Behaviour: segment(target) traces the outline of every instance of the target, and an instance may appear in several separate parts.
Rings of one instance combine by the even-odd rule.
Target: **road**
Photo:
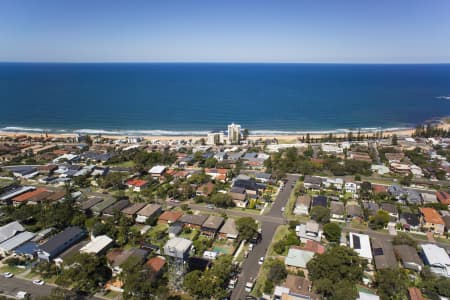
[[[291,186],[295,183],[298,178],[298,176],[289,175],[287,178],[288,180],[283,190],[278,195],[269,213],[265,217],[271,218],[267,220],[261,219],[262,238],[261,242],[254,247],[252,252],[249,253],[248,258],[244,261],[238,282],[231,295],[231,299],[235,300],[242,299],[248,294],[245,290],[245,283],[251,279],[249,278],[255,279],[256,278],[260,268],[258,261],[261,257],[265,257],[268,248],[271,242],[276,230],[279,225],[285,223],[284,215],[281,211],[281,208],[286,206],[287,203],[293,188]],[[268,220],[279,220],[276,222],[272,222]],[[254,219],[258,219],[256,215]]]
[[[0,289],[2,294],[10,296],[15,296],[19,291],[23,291],[27,292],[31,294],[32,299],[35,299],[39,297],[48,296],[54,288],[54,286],[46,285],[40,286],[34,285],[31,281],[15,277],[11,278],[6,278],[0,275]]]

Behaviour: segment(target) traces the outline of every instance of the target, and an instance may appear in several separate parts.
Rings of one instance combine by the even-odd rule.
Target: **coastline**
[[[68,132],[64,130],[60,130],[60,132],[48,132],[43,129],[33,128],[9,127],[0,128],[0,136],[13,138],[20,136],[26,136],[34,138],[41,138],[46,136],[51,139],[54,138],[71,138],[79,136],[81,134],[87,134],[93,136],[100,136],[113,140],[120,140],[129,137],[140,137],[148,141],[155,141],[157,140],[167,142],[177,140],[197,141],[206,137],[207,131],[179,131],[149,130],[110,131],[87,129],[74,130],[73,132]],[[384,136],[391,136],[395,134],[400,137],[410,137],[416,129],[411,127],[409,128],[369,128],[357,130],[349,130],[345,129],[316,131],[288,131],[266,130],[259,130],[251,131],[247,139],[249,140],[268,139],[274,139],[294,142],[308,134],[313,139],[319,139],[333,134],[334,137],[342,138],[347,136],[350,132],[354,134],[360,133],[366,135],[373,135],[377,133],[382,132]],[[450,117],[445,117],[433,122],[438,127],[446,130],[450,130]]]

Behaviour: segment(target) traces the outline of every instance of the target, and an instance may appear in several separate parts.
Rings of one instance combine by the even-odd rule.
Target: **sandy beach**
[[[69,138],[78,136],[78,133],[48,133],[17,131],[18,132],[8,131],[0,131],[0,136],[11,137],[26,136],[34,138],[45,137],[46,135],[49,139],[56,138]],[[179,140],[193,141],[193,142],[207,137],[200,135],[140,135],[144,140],[153,141],[160,140],[158,141],[165,142]],[[294,143],[302,138],[306,136],[306,132],[305,134],[272,134],[252,135],[251,133],[247,140],[270,139],[276,139],[284,143]],[[413,128],[409,128],[405,129],[388,130],[382,131],[384,138],[395,134],[400,137],[409,137],[414,133],[415,129]],[[441,120],[437,127],[447,130],[450,130],[450,124],[447,118]],[[101,134],[102,137],[115,140],[120,139],[125,139],[129,136],[123,135],[109,135]],[[330,133],[311,133],[309,138],[318,139],[328,136]],[[346,137],[348,133],[333,133],[333,136],[341,138]],[[377,132],[360,132],[365,135],[372,135]],[[352,131],[355,135],[358,131]],[[90,136],[96,136],[95,134]]]
[[[49,139],[56,138],[69,138],[78,136],[78,134],[72,133],[53,133],[23,132],[0,131],[0,136],[10,137],[15,138],[13,137],[26,136],[36,138],[47,136]],[[207,136],[181,135],[142,135],[142,139],[154,141],[157,140],[161,141],[188,140],[196,141],[206,137]],[[272,135],[251,135],[247,138],[250,140],[267,139],[275,139],[283,141],[294,141],[306,136],[306,134],[287,134],[285,135],[276,134]],[[383,136],[389,136],[395,134],[399,136],[411,136],[415,129],[403,129],[401,130],[383,131]],[[125,139],[129,136],[123,135],[106,135],[102,134],[101,137],[112,139]],[[310,138],[316,139],[328,136],[328,133],[323,133],[317,134],[310,134]],[[343,137],[347,136],[347,133],[333,133],[333,137]],[[363,134],[371,135],[375,132],[368,132]]]

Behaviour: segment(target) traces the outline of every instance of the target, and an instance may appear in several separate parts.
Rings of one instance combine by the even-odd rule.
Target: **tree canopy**
[[[258,229],[258,225],[255,220],[251,217],[242,217],[236,221],[236,226],[239,233],[239,236],[241,240],[248,240],[252,238],[254,236]]]
[[[356,299],[357,293],[355,284],[362,281],[363,273],[367,262],[358,256],[358,254],[348,247],[336,246],[330,249],[322,255],[316,255],[312,260],[308,262],[307,267],[310,279],[313,281],[313,287],[316,292],[329,299]],[[347,295],[347,298],[342,298],[342,295]]]

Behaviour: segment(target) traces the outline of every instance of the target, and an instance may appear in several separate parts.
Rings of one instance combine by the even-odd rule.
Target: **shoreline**
[[[113,131],[86,129],[75,130],[67,133],[64,129],[59,132],[51,132],[36,128],[8,127],[0,128],[0,136],[13,138],[20,136],[26,136],[34,138],[41,138],[46,136],[51,139],[54,138],[73,138],[81,135],[100,136],[107,139],[116,140],[125,139],[129,137],[140,137],[145,140],[150,141],[158,140],[163,141],[186,140],[197,141],[205,137],[209,131],[184,131],[150,130],[121,130]],[[410,137],[414,132],[416,128],[408,127],[402,128],[364,128],[357,130],[344,129],[328,130],[314,130],[308,131],[304,130],[292,131],[266,130],[251,130],[247,140],[270,139],[297,141],[308,134],[313,139],[318,139],[329,136],[331,133],[334,137],[341,138],[345,137],[350,133],[355,134],[359,133],[371,136],[381,132],[386,136],[396,135],[400,137]],[[450,117],[445,117],[432,122],[438,127],[446,130],[450,130]]]

